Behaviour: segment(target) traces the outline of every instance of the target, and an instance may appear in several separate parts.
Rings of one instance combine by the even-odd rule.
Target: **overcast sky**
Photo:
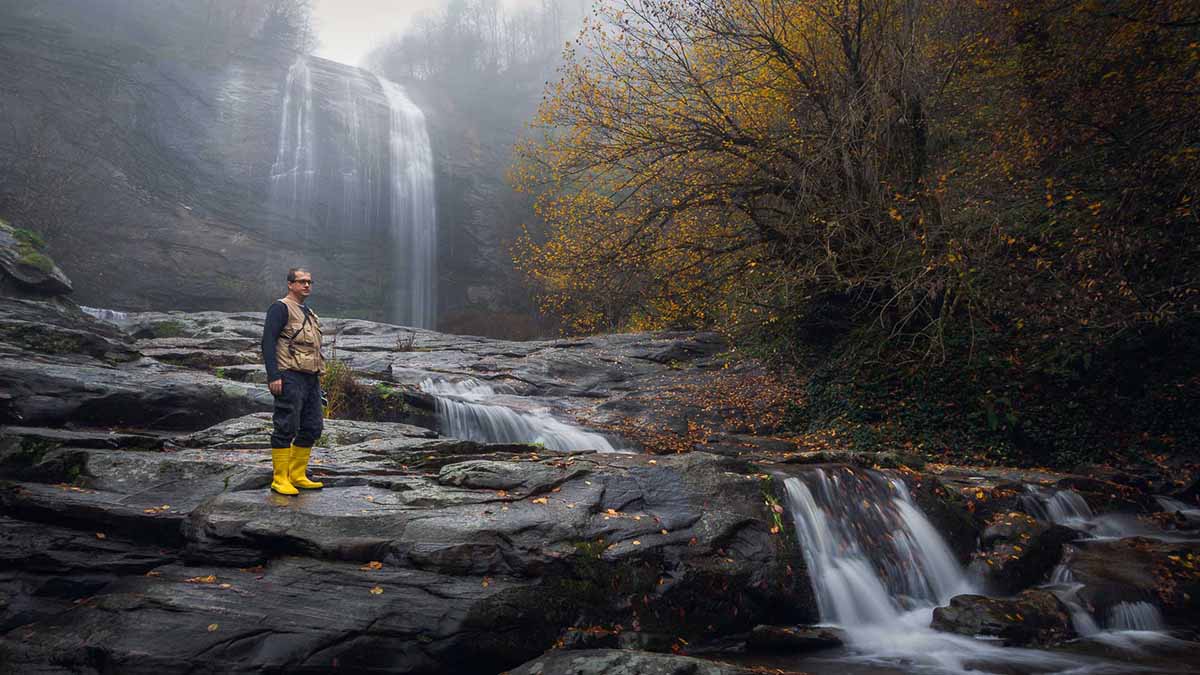
[[[358,65],[369,50],[390,35],[402,32],[418,14],[444,6],[448,0],[314,0],[314,21],[320,45],[315,55],[350,65]],[[532,5],[539,0],[502,0],[502,4],[507,8]]]

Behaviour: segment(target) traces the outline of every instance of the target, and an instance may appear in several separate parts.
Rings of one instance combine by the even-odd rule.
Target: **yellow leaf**
[[[365,565],[359,568],[364,571],[369,571],[378,570],[382,569],[383,565],[380,561],[370,561]]]
[[[543,504],[543,505],[548,503],[548,499],[546,497],[542,497],[540,498],[536,498],[532,500],[532,503],[537,504]]]
[[[378,586],[374,586],[368,591],[373,595],[378,595],[383,593],[382,587]]]
[[[214,632],[219,629],[219,624],[215,623],[211,623],[207,627],[208,632]]]

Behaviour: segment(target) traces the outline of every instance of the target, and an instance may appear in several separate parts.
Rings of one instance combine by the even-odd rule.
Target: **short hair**
[[[295,277],[296,273],[301,272],[305,272],[311,274],[311,272],[305,268],[301,267],[295,267],[289,269],[287,275],[287,281],[290,283],[296,281]]]

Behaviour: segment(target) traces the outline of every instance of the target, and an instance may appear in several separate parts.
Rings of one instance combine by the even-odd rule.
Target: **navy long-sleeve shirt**
[[[271,382],[280,378],[277,356],[277,341],[288,322],[288,309],[282,301],[275,301],[267,311],[262,340],[262,357],[267,373],[267,381]]]

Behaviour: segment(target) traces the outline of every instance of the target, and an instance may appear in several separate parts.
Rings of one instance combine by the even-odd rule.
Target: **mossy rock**
[[[71,282],[66,276],[44,252],[45,242],[38,234],[26,229],[13,227],[6,222],[0,221],[0,271],[15,283],[17,290],[34,295],[50,296],[63,295],[72,292]]]

